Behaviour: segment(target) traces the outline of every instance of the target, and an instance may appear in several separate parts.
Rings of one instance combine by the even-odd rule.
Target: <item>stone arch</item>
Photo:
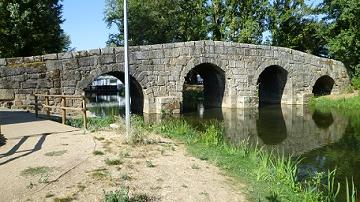
[[[324,75],[318,78],[313,86],[312,92],[315,96],[330,95],[332,92],[335,84],[335,80],[331,77],[327,75]]]
[[[259,75],[257,80],[257,84],[259,100],[260,105],[263,104],[280,104],[282,101],[283,96],[286,84],[287,84],[288,76],[288,71],[282,67],[277,65],[273,65],[266,67]]]
[[[202,63],[190,68],[185,68],[183,72],[180,80],[183,85],[190,80],[193,76],[198,74],[203,80],[203,103],[205,108],[221,108],[222,106],[225,90],[225,71],[215,64],[211,63]],[[183,107],[184,105],[184,99],[183,101]]]
[[[291,73],[288,69],[288,63],[285,62],[285,61],[269,59],[262,63],[257,69],[255,73],[254,78],[259,78],[260,74],[267,68],[272,66],[276,66],[280,67],[289,72],[290,75]],[[257,80],[253,80],[253,85],[255,85],[257,84]]]
[[[143,89],[141,85],[136,79],[136,78],[131,75],[130,76],[130,89],[131,107],[131,111],[135,113],[143,113],[144,109],[144,96]],[[77,92],[83,92],[84,89],[91,84],[91,82],[95,80],[98,77],[102,75],[110,75],[115,77],[121,81],[123,83],[125,83],[125,75],[123,71],[103,71],[97,70],[93,72],[92,72],[86,77],[81,81],[77,87]]]

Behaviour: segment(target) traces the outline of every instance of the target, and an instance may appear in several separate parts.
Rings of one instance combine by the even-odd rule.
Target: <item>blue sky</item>
[[[105,0],[63,0],[63,17],[65,21],[62,25],[62,27],[67,34],[69,34],[72,42],[71,47],[73,47],[77,50],[85,50],[89,49],[102,48],[106,46],[105,42],[107,41],[109,33],[116,33],[116,29],[109,30],[104,20]]]

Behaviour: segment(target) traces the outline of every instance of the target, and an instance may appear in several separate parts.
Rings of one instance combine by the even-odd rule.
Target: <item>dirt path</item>
[[[129,195],[148,198],[157,201],[246,201],[245,196],[241,191],[244,187],[223,174],[218,168],[206,162],[192,157],[187,154],[183,145],[177,144],[170,140],[154,136],[149,139],[150,144],[135,145],[125,144],[120,133],[113,131],[106,131],[89,134],[85,134],[81,131],[70,127],[65,127],[49,121],[35,121],[29,122],[4,125],[3,132],[7,140],[6,144],[0,147],[0,174],[1,183],[0,188],[1,201],[104,201],[104,191],[114,191],[123,188],[129,189]],[[15,131],[30,129],[30,123],[32,128],[36,127],[20,136],[14,136]],[[57,128],[57,132],[38,133],[46,128]],[[26,140],[17,148],[20,142],[27,136]],[[42,142],[40,148],[35,146]],[[33,152],[27,154],[28,150]]]

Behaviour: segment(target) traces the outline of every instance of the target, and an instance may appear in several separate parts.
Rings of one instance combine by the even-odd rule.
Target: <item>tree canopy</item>
[[[129,39],[131,44],[138,45],[161,43],[209,39],[253,43],[261,44],[262,34],[265,29],[266,0],[256,0],[240,1],[232,0],[228,1],[218,0],[194,0],[190,1],[182,0],[159,0],[155,1],[133,0],[129,0]],[[119,33],[110,35],[108,45],[121,45],[123,42],[123,0],[107,0],[107,4],[105,14],[105,20],[109,26],[115,25],[119,28]]]
[[[194,0],[187,1],[183,0],[129,0],[129,36],[131,45],[138,45],[175,42],[179,41],[202,40],[206,39],[278,46],[287,47],[320,56],[334,58],[344,62],[352,75],[359,74],[360,70],[359,60],[360,56],[360,0],[325,0],[319,5],[307,5],[304,0]],[[116,25],[120,31],[116,34],[110,35],[107,45],[123,45],[123,0],[107,0],[105,19],[109,27]]]
[[[69,38],[60,27],[61,23],[64,21],[61,16],[62,10],[61,0],[24,0],[20,1],[14,0],[0,0],[0,57],[12,57],[37,55],[55,52],[60,52],[68,49],[70,42]]]
[[[326,28],[324,32],[324,35],[326,39],[330,57],[337,59],[345,63],[349,70],[353,75],[360,76],[360,0],[325,0],[319,7],[320,11],[324,16],[323,20],[326,24]]]

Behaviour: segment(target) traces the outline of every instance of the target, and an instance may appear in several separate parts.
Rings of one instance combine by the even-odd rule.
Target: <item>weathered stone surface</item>
[[[312,95],[313,88],[318,79],[327,76],[334,80],[333,94],[342,91],[349,83],[349,77],[344,66],[341,62],[318,57],[286,48],[215,41],[198,41],[191,42],[130,47],[129,52],[132,100],[133,109],[140,110],[146,113],[179,113],[182,100],[185,78],[192,69],[197,68],[208,76],[204,92],[208,99],[206,104],[217,107],[230,108],[253,108],[258,106],[259,100],[259,79],[263,72],[271,67],[277,67],[287,73],[284,78],[279,79],[278,83],[283,85],[282,96],[276,99],[284,104],[305,104]],[[31,102],[30,94],[50,92],[52,94],[81,94],[86,87],[99,76],[109,72],[124,82],[124,49],[121,47],[98,49],[86,51],[70,52],[22,58],[14,58],[0,59],[0,89],[8,89],[0,91],[0,96],[6,97],[6,101],[0,99],[0,105],[19,107],[23,107]]]
[[[43,55],[43,59],[46,60],[57,60],[58,59],[58,55],[56,54],[46,54],[48,55]]]
[[[15,96],[15,94],[13,90],[7,89],[0,89],[0,101],[5,101],[14,100]]]
[[[0,61],[0,66],[5,66],[6,64],[6,59],[5,58],[1,58]]]

